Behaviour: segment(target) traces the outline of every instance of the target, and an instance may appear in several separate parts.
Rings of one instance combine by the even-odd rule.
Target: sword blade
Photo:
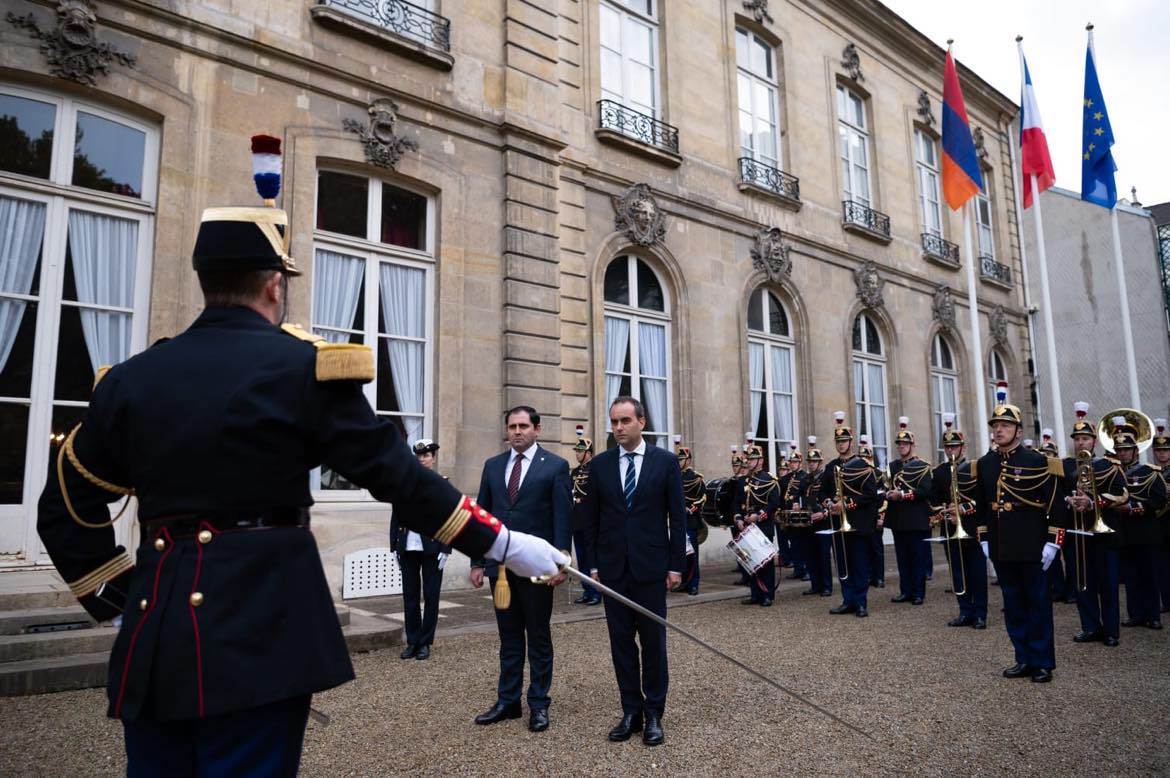
[[[808,699],[799,693],[781,684],[730,655],[708,642],[637,603],[571,566],[566,565],[562,571],[593,587],[612,599],[661,625],[674,631],[700,646],[740,668],[801,703],[869,740],[874,740],[869,734]]]

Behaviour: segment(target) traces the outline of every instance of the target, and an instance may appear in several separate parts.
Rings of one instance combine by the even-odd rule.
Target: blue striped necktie
[[[624,484],[624,494],[626,505],[628,510],[632,510],[633,495],[636,487],[635,474],[635,453],[630,452],[624,455],[628,461],[628,467],[625,475]]]

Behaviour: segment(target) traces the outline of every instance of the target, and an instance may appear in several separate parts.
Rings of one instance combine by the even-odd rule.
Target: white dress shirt
[[[645,455],[647,444],[643,437],[639,444],[632,452],[622,448],[621,450],[620,477],[623,489],[627,475],[626,475],[629,465],[628,454],[634,454],[635,480],[635,487],[640,479],[640,475]]]
[[[521,488],[527,473],[529,470],[539,445],[535,442],[522,452],[518,452],[513,448],[511,452],[505,468],[504,477],[505,490],[507,489],[516,457],[522,457],[520,478],[517,489]]]

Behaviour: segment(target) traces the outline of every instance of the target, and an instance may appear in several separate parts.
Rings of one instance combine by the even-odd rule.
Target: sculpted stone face
[[[631,215],[635,223],[639,230],[644,230],[648,229],[652,222],[655,214],[655,206],[648,200],[643,199],[634,202],[631,208]]]

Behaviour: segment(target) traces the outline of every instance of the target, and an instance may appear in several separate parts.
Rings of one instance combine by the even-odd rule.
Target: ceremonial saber
[[[650,610],[569,565],[561,567],[561,572],[569,574],[636,612],[680,634],[693,642],[751,674],[778,690],[843,726],[872,741],[872,736],[813,702],[794,690],[788,688],[735,658],[683,628],[656,614]],[[547,582],[550,577],[543,576],[532,579],[536,582]]]

